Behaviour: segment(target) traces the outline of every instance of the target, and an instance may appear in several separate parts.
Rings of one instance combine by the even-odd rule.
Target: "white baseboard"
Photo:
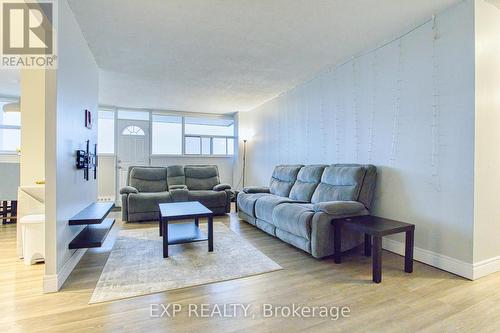
[[[85,253],[86,253],[87,249],[77,249],[73,254],[66,262],[58,274],[48,275],[44,275],[43,288],[44,293],[50,293],[59,291],[62,286],[78,263]]]
[[[500,271],[500,256],[496,257],[485,260],[478,262],[473,265],[473,280],[478,279],[487,275]]]
[[[46,293],[51,293],[56,292],[59,290],[57,280],[57,275],[55,274],[53,275],[44,275],[43,280],[43,292]]]
[[[475,279],[473,264],[469,263],[453,258],[431,251],[415,247],[414,248],[414,259],[418,261],[455,274],[471,280]],[[404,256],[405,245],[404,243],[387,238],[383,238],[382,245],[384,249]],[[500,257],[498,262],[500,265]]]

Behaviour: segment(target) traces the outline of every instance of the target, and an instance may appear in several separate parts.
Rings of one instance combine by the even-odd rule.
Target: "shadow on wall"
[[[388,166],[383,166],[377,165],[377,185],[373,202],[373,207],[372,211],[374,215],[416,224],[415,239],[415,245],[417,248],[428,249],[432,247],[433,251],[427,254],[434,256],[438,253],[445,253],[449,252],[450,242],[454,243],[452,247],[458,251],[470,245],[469,243],[470,236],[464,228],[457,227],[456,222],[452,220],[444,209],[437,214],[432,209],[426,210],[421,208],[429,205],[429,200],[439,200],[436,190],[433,184],[429,183],[428,191],[424,193],[413,193],[407,188],[410,186],[409,179],[413,179],[414,182],[425,182],[425,179],[421,179],[416,175],[403,174],[402,169],[398,169]],[[404,243],[404,234],[400,234],[387,237],[398,242]],[[469,258],[460,258],[468,262]],[[461,240],[460,244],[457,244],[456,240]]]
[[[387,166],[377,165],[377,181],[375,193],[372,206],[374,214],[389,218],[408,219],[412,214],[409,210],[411,204],[410,197],[404,188],[403,175],[401,174],[401,170]],[[387,214],[390,210],[393,214]]]

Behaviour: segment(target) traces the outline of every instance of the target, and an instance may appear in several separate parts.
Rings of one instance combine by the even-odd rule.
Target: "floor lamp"
[[[242,186],[244,189],[245,185],[245,177],[246,159],[246,145],[247,139],[244,139],[243,142],[243,163],[242,180]]]

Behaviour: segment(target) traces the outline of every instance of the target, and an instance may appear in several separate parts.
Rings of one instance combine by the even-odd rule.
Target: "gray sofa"
[[[327,165],[280,165],[275,168],[270,181],[269,187],[246,187],[238,194],[237,201],[239,218],[286,242],[307,252],[318,258],[333,255],[334,251],[332,218],[369,214],[376,181],[376,168],[371,165],[341,164]],[[362,235],[346,231],[342,235],[342,252],[359,245],[362,241]]]
[[[198,201],[217,214],[230,213],[230,200],[233,193],[229,184],[220,184],[219,172],[216,165],[188,165],[184,166],[176,165],[164,167],[140,166],[131,166],[128,171],[127,180],[127,185],[120,190],[122,201],[122,219],[129,222],[153,220],[158,220],[159,203],[194,201]]]

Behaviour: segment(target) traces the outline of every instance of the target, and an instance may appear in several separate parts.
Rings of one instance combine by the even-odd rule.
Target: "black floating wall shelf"
[[[69,249],[89,248],[96,247],[101,247],[113,225],[115,221],[114,219],[106,217],[113,207],[114,203],[100,203],[94,202],[74,216],[68,221],[69,225],[86,225],[86,227],[81,230],[69,244]]]

